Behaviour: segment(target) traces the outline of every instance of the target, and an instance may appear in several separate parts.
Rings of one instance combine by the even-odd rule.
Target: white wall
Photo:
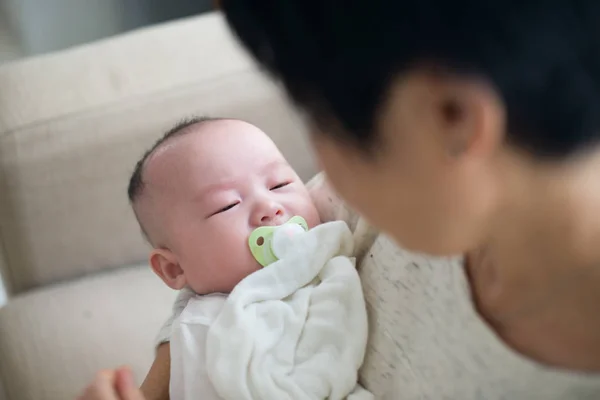
[[[26,55],[33,55],[61,49],[116,34],[122,31],[122,24],[119,0],[0,0],[4,3],[3,7],[5,18],[9,21],[8,25]]]
[[[214,0],[0,0],[0,16],[8,21],[8,29],[26,55],[32,55],[49,52],[92,41],[146,25],[162,22],[211,10],[214,5]]]
[[[0,10],[0,63],[10,61],[21,57],[22,53],[11,31],[3,19],[4,15],[2,14],[2,10]]]

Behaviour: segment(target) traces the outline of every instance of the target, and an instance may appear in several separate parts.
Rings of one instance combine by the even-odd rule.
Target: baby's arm
[[[155,359],[141,387],[141,389],[147,400],[169,400],[170,370],[171,359],[170,354],[170,344],[171,330],[173,322],[181,313],[190,299],[194,294],[191,290],[183,289],[180,292],[173,306],[172,314],[162,327],[157,338],[157,350]]]
[[[169,400],[170,367],[170,344],[167,342],[160,345],[159,346],[156,353],[156,357],[141,387],[141,390],[144,395],[146,400]]]

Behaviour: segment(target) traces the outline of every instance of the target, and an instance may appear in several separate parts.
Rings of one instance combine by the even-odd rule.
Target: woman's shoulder
[[[338,220],[346,222],[352,231],[354,231],[359,218],[358,214],[350,207],[346,203],[333,189],[329,183],[325,174],[321,172],[311,179],[306,185],[312,200],[319,213],[322,222],[328,222]]]
[[[306,186],[316,207],[322,222],[338,221],[344,221],[349,227],[353,234],[355,246],[355,253],[358,263],[364,254],[371,246],[375,240],[378,234],[377,230],[348,205],[333,189],[326,178],[327,177],[322,171],[309,181]]]

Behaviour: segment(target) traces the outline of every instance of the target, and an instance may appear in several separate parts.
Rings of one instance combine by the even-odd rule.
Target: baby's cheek
[[[249,232],[235,239],[235,243],[231,243],[227,253],[223,254],[226,256],[228,263],[228,273],[231,277],[231,279],[237,280],[236,284],[248,275],[254,272],[260,268],[260,266],[251,253],[248,242]]]
[[[317,210],[315,206],[311,203],[307,204],[304,210],[303,216],[306,220],[310,228],[312,228],[321,223],[319,215]]]

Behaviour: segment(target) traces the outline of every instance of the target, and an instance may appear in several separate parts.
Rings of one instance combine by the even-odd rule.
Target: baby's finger
[[[129,368],[124,367],[117,370],[115,376],[117,392],[120,400],[144,400],[145,398],[139,388],[135,385],[132,372]]]
[[[115,372],[108,370],[98,372],[93,382],[88,386],[83,395],[78,398],[78,400],[119,400],[116,392],[114,388],[115,378]]]

